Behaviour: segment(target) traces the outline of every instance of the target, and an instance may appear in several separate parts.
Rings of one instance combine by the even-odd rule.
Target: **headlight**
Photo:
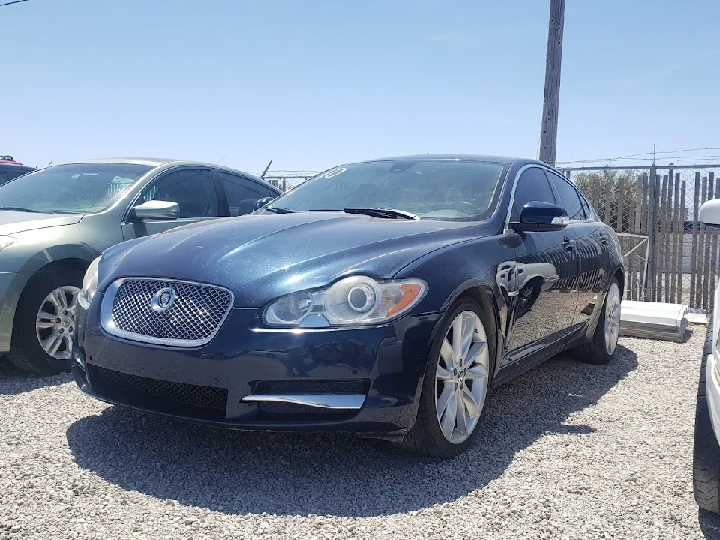
[[[97,257],[90,265],[84,276],[82,289],[78,295],[78,302],[83,309],[88,309],[97,290],[98,284],[98,265],[101,257]]]
[[[328,288],[312,291],[303,291],[280,298],[266,308],[264,314],[264,323],[274,326],[297,327],[319,327],[380,324],[398,317],[407,312],[421,300],[427,291],[427,283],[418,279],[410,279],[380,282],[365,276],[355,276],[340,280]]]
[[[0,236],[0,251],[1,251],[15,242],[16,240],[15,238],[8,236]]]

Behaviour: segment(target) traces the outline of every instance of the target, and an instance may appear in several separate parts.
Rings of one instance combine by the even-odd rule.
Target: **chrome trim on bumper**
[[[360,394],[256,394],[244,397],[241,401],[246,402],[269,403],[284,403],[325,409],[346,410],[360,410],[367,396]]]

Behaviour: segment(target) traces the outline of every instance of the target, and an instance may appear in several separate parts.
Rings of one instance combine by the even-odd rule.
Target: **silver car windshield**
[[[464,221],[484,219],[490,215],[495,204],[499,181],[504,168],[502,164],[490,162],[451,160],[388,160],[344,165],[322,173],[273,202],[271,206],[290,211],[342,211],[347,208],[395,209],[413,214],[423,219],[454,220]]]
[[[144,165],[117,163],[99,163],[97,164],[73,164],[53,166],[18,178],[0,187],[0,209],[7,209],[47,213],[94,213],[106,209],[126,193],[133,183],[153,167]]]

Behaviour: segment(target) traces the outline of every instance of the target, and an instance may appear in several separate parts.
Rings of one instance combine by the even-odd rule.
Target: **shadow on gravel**
[[[546,433],[583,435],[594,431],[590,425],[564,425],[568,415],[592,405],[637,366],[636,354],[620,346],[616,357],[609,366],[590,366],[559,356],[500,388],[489,400],[486,419],[479,438],[467,453],[450,461],[434,461],[408,455],[386,444],[345,435],[238,432],[179,422],[114,407],[106,408],[101,414],[77,420],[67,431],[69,446],[78,465],[123,488],[185,504],[233,514],[257,513],[350,516],[376,516],[407,512],[455,500],[501,476],[516,455]]]
[[[49,386],[58,386],[69,382],[73,379],[70,374],[65,374],[44,377],[30,374],[16,368],[4,357],[0,357],[0,395],[18,395],[30,391]]]
[[[711,539],[715,540],[720,539],[720,516],[706,510],[700,509],[698,513],[698,519],[701,531],[706,539]]]

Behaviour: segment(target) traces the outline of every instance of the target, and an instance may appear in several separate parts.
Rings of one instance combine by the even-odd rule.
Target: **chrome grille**
[[[149,279],[122,279],[111,285],[104,297],[102,308],[102,320],[104,329],[109,333],[117,336],[138,341],[184,347],[193,347],[205,344],[213,338],[224,321],[232,306],[233,294],[225,288],[203,284],[173,280]],[[174,292],[174,301],[168,306],[158,308],[156,293],[171,288]]]

